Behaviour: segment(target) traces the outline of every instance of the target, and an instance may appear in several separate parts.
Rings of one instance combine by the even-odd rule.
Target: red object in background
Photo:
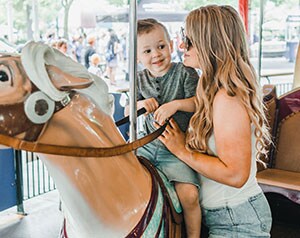
[[[242,18],[244,22],[245,27],[247,35],[248,35],[249,31],[248,30],[248,13],[249,9],[248,8],[248,4],[249,0],[239,0],[239,12],[242,17]]]

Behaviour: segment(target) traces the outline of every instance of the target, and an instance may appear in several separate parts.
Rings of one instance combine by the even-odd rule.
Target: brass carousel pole
[[[136,140],[136,135],[137,115],[136,111],[137,107],[136,102],[137,94],[137,90],[136,86],[137,82],[137,58],[136,54],[137,50],[136,36],[137,32],[137,16],[136,12],[137,8],[137,4],[136,0],[129,0],[129,44],[130,48],[129,55],[129,74],[130,84],[129,82],[130,90],[130,105],[129,103],[130,111],[129,117],[130,121],[130,129],[129,127],[130,135],[130,140],[131,142],[135,140]]]

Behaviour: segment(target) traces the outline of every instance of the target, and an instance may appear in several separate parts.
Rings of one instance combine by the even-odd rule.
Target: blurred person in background
[[[75,54],[75,55],[77,62],[82,63],[82,59],[83,43],[83,37],[80,35],[76,35],[78,36],[74,36],[72,42],[72,46],[74,50]]]
[[[90,64],[90,57],[94,54],[96,53],[95,44],[96,46],[96,37],[94,35],[90,35],[88,36],[87,37],[87,42],[88,44],[85,50],[84,59],[84,64],[87,69],[89,68]]]
[[[69,47],[68,41],[66,39],[62,38],[60,39],[56,42],[56,48],[64,54],[68,56],[74,60],[75,61],[77,61],[75,54],[75,52],[73,48],[71,47]]]
[[[63,39],[59,39],[56,43],[56,48],[64,54],[67,55],[68,51],[68,44],[67,40]]]
[[[90,57],[90,65],[88,69],[89,72],[96,75],[100,77],[101,75],[102,77],[102,73],[100,68],[99,67],[100,61],[101,63],[101,59],[99,55],[99,54],[96,53],[94,54]]]
[[[117,36],[113,30],[111,29],[108,30],[108,31],[110,35],[109,42],[108,40],[106,51],[107,72],[107,75],[110,80],[110,84],[112,85],[116,85],[116,70],[118,66],[118,59],[117,54],[119,51],[119,40]]]

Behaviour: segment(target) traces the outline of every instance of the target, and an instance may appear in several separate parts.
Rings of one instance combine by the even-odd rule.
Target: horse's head
[[[15,55],[1,55],[0,61],[0,133],[5,135],[14,136],[22,134],[26,140],[35,140],[37,135],[32,135],[41,128],[41,125],[47,123],[54,113],[59,110],[70,102],[70,98],[76,91],[80,91],[93,98],[95,102],[102,110],[108,114],[112,113],[113,96],[108,94],[108,88],[104,81],[98,77],[89,73],[84,66],[74,61],[57,50],[41,43],[30,42],[23,48],[21,56]]]

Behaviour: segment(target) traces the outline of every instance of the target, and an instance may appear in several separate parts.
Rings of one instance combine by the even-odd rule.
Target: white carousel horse
[[[99,78],[90,74],[82,65],[73,61],[56,50],[41,43],[30,42],[23,48],[21,57],[3,54],[0,58],[0,143],[19,149],[25,148],[31,151],[38,151],[39,145],[54,146],[61,148],[90,148],[112,147],[127,144],[112,120],[110,106],[112,102],[105,82]],[[133,152],[107,157],[93,157],[86,151],[87,157],[67,156],[60,152],[56,155],[52,154],[38,153],[55,182],[62,201],[65,220],[63,236],[73,238],[112,237],[182,237],[181,224],[175,224],[169,213],[170,209],[167,205],[163,195],[165,190],[159,186],[153,175],[154,171],[150,172],[139,161]]]

